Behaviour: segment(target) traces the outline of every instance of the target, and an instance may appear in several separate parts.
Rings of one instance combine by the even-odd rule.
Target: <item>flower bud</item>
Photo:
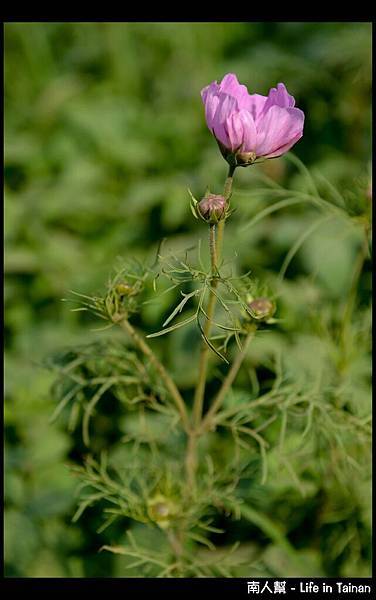
[[[115,289],[119,296],[128,296],[134,293],[134,287],[130,285],[126,282],[123,282],[116,285]]]
[[[248,304],[248,308],[252,316],[256,320],[263,321],[268,319],[272,317],[276,309],[275,304],[267,298],[261,297],[253,300]]]
[[[155,496],[148,501],[148,515],[151,520],[157,524],[160,528],[165,529],[169,527],[171,521],[177,513],[177,508],[175,504],[168,498],[159,493],[158,492]]]
[[[227,201],[223,196],[219,195],[210,194],[203,198],[197,205],[197,210],[200,217],[210,224],[215,224],[225,218],[227,206]]]

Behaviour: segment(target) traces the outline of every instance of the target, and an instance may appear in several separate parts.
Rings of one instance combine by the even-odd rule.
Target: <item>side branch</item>
[[[157,370],[166,386],[180,414],[183,425],[186,432],[189,432],[190,426],[185,404],[183,399],[176,385],[170,376],[149,346],[133,327],[125,317],[123,320],[119,321],[119,324],[125,332],[129,335],[144,354],[147,357]]]
[[[254,336],[255,330],[251,330],[246,337],[242,350],[237,355],[221,387],[210,408],[204,418],[201,424],[201,433],[211,428],[215,414],[217,413],[222,404],[224,399],[236,377],[239,370],[246,355],[250,342]]]

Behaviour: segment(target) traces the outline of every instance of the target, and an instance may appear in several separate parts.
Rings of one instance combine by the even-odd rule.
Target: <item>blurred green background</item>
[[[361,220],[370,201],[370,159],[371,24],[365,23],[9,23],[5,24],[5,202],[6,483],[5,558],[7,576],[126,576],[120,558],[97,550],[112,534],[96,534],[100,516],[94,509],[73,525],[76,482],[67,467],[83,453],[78,436],[68,435],[63,424],[48,423],[56,403],[49,391],[54,376],[40,365],[51,352],[99,338],[92,318],[73,312],[60,300],[72,290],[88,293],[103,289],[117,256],[153,259],[159,239],[168,236],[170,248],[186,248],[206,234],[190,214],[188,186],[198,198],[207,185],[220,192],[227,168],[205,124],[200,89],[231,71],[253,92],[264,94],[282,80],[306,114],[305,135],[294,149],[327,197],[344,197],[348,221]],[[295,518],[287,534],[301,552],[310,552],[317,566],[312,574],[367,576],[370,571],[370,530],[369,455],[365,449],[359,479],[339,481],[333,476],[317,479],[306,497],[289,483],[289,477],[273,480],[268,491],[274,514],[283,522],[290,518],[283,507],[290,506]],[[305,376],[319,355],[315,342],[330,339],[329,354],[336,351],[333,328],[353,289],[360,234],[356,227],[349,232],[339,220],[319,226],[307,239],[288,269],[281,311],[291,349],[289,368]],[[246,197],[265,175],[282,187],[305,188],[304,172],[284,158],[237,171],[234,199],[238,209],[228,227],[227,250],[229,257],[237,251],[239,266],[273,282],[291,246],[318,216],[314,208],[305,205],[277,211],[241,234],[240,226],[271,202],[269,197]],[[354,342],[339,359],[351,410],[366,421],[369,414],[369,338],[370,264],[365,258],[358,278],[351,324]],[[194,385],[195,367],[179,333],[152,341],[164,345],[181,386],[188,390]],[[150,331],[159,329],[172,298],[168,297],[144,309],[138,323]],[[272,566],[274,547],[254,528],[242,533],[255,539]],[[262,345],[255,347],[255,363],[262,360]],[[329,360],[324,351],[321,362],[326,367]]]

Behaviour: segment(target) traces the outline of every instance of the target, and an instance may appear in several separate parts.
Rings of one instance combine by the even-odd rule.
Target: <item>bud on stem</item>
[[[212,225],[216,224],[222,220],[226,217],[227,206],[227,202],[225,198],[221,195],[210,194],[203,198],[197,205],[196,209],[198,214],[203,220]]]
[[[170,499],[159,493],[157,493],[153,498],[148,499],[148,515],[151,521],[155,523],[162,529],[166,529],[170,526],[172,521],[176,515],[178,510],[176,504]]]
[[[261,297],[255,299],[248,303],[248,310],[254,320],[261,321],[268,321],[272,317],[275,312],[276,308],[275,303],[268,299],[269,298]]]

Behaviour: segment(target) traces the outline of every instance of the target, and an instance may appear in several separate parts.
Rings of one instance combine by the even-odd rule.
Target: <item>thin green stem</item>
[[[211,260],[211,276],[215,278],[218,263],[217,260],[216,237],[216,227],[213,223],[209,228],[209,244]]]
[[[224,196],[227,201],[229,200],[232,191],[233,177],[236,167],[237,166],[230,166],[227,178],[225,182],[224,189]]]
[[[212,404],[201,423],[201,434],[206,430],[210,430],[212,426],[214,417],[220,408],[231,386],[235,379],[245,357],[250,343],[253,337],[254,337],[255,329],[249,332],[246,338],[241,351],[237,355]]]
[[[198,379],[195,392],[193,408],[193,414],[194,426],[198,427],[201,420],[206,381],[209,352],[209,347],[203,339],[200,357],[199,372]],[[217,232],[215,232],[214,226],[211,226],[210,233],[210,245],[212,276],[213,278],[211,286],[215,290],[218,284],[218,280],[215,277],[218,267],[218,261],[220,260],[222,248],[224,227],[225,220],[221,220],[217,227]],[[205,324],[204,329],[205,336],[209,338],[217,297],[211,290],[207,311],[208,318]],[[230,198],[232,187],[235,167],[230,166],[227,179],[226,179],[223,193],[226,200]],[[215,240],[215,233],[217,233],[217,240]]]
[[[197,434],[200,429],[203,407],[209,355],[209,347],[203,339],[200,355],[198,378],[194,396],[193,407],[193,428],[188,433],[188,437],[186,457],[186,465],[187,481],[189,489],[194,493],[196,476],[197,460]],[[204,335],[209,338],[217,298],[215,291],[218,284],[217,273],[222,250],[224,227],[225,219],[218,223],[217,228],[211,225],[209,233],[209,242],[211,261],[211,273],[212,277],[210,294],[206,313],[207,315],[207,320],[204,327]],[[230,167],[224,187],[224,196],[227,201],[230,197],[232,188],[233,178],[235,167]]]
[[[193,494],[193,496],[195,492],[196,484],[195,476],[197,464],[197,437],[194,431],[189,431],[188,438],[186,454],[185,461],[185,466],[187,478],[187,486],[189,495]]]
[[[183,547],[181,537],[181,535],[177,534],[173,531],[168,529],[167,533],[167,537],[173,551],[175,555],[176,559],[180,560],[179,559],[183,553]]]
[[[232,189],[234,172],[236,167],[230,166],[227,178],[225,182],[223,195],[227,202],[229,201],[231,195]],[[221,220],[218,225],[217,238],[217,255],[218,263],[220,262],[222,253],[223,240],[224,232],[225,220]]]
[[[154,366],[158,372],[166,386],[166,387],[175,403],[180,415],[186,433],[190,431],[190,426],[185,404],[183,399],[176,385],[168,373],[155,355],[150,347],[143,338],[133,327],[126,318],[125,318],[118,322],[122,328],[129,335],[144,354]]]
[[[200,358],[199,375],[194,397],[193,410],[193,417],[194,427],[198,428],[201,420],[205,387],[209,352],[209,348],[205,341],[203,341]],[[216,297],[212,290],[218,286],[218,280],[216,279],[217,269],[217,256],[215,230],[215,225],[210,225],[209,236],[209,243],[211,258],[211,274],[212,278],[209,301],[207,309],[207,319],[204,328],[204,333],[207,338],[209,337],[216,301]]]

